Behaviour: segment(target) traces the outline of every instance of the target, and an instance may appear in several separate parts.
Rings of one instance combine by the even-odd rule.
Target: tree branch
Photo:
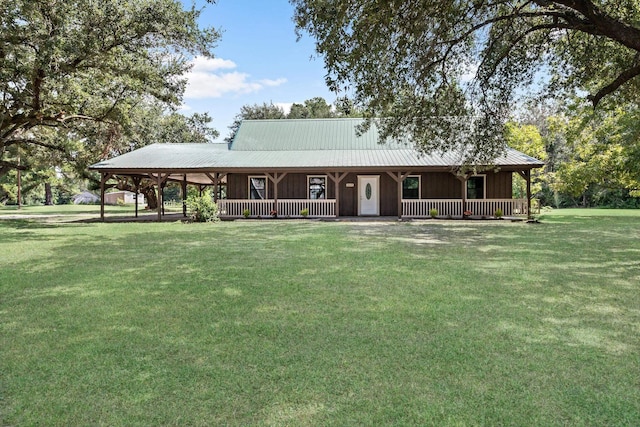
[[[2,176],[12,169],[21,170],[23,171],[28,169],[25,165],[21,165],[16,163],[0,160],[0,176]]]
[[[630,80],[640,75],[640,65],[636,65],[636,66],[628,69],[618,75],[618,77],[609,84],[601,88],[596,94],[587,96],[587,99],[591,101],[595,109],[602,98],[614,92],[621,86]]]
[[[65,149],[59,146],[47,143],[35,139],[23,138],[21,139],[14,139],[4,142],[4,146],[6,147],[14,145],[26,144],[35,145],[54,150],[61,151]]]

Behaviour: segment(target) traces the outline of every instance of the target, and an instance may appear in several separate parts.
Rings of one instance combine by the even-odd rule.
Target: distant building
[[[84,191],[72,197],[72,199],[74,204],[86,204],[95,203],[99,201],[99,197],[96,195],[88,191]]]
[[[135,204],[136,200],[136,194],[132,192],[128,191],[117,191],[115,192],[105,193],[104,198],[104,202],[109,205],[126,204]],[[145,203],[144,195],[138,194],[138,205],[142,207]]]

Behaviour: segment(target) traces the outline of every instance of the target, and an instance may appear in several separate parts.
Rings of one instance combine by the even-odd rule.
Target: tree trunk
[[[158,203],[157,195],[154,186],[150,186],[143,189],[141,189],[141,194],[142,192],[145,196],[149,210],[153,210],[157,209]]]
[[[48,181],[45,184],[45,205],[48,206],[52,206],[53,204],[53,197],[52,192],[51,185]]]

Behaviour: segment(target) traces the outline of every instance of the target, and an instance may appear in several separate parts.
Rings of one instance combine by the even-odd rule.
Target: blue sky
[[[187,77],[189,81],[181,113],[208,112],[213,119],[212,126],[220,132],[220,140],[228,135],[228,127],[243,105],[270,102],[288,109],[291,103],[301,103],[305,100],[318,96],[325,98],[330,105],[337,97],[328,90],[324,82],[325,69],[322,59],[315,56],[314,42],[308,35],[298,41],[294,30],[293,7],[287,0],[218,0],[216,4],[208,4],[201,0],[197,0],[196,6],[206,5],[200,21],[201,26],[212,26],[223,31],[222,37],[214,51],[215,59],[194,58],[194,67]],[[188,0],[182,0],[188,7],[192,3]]]

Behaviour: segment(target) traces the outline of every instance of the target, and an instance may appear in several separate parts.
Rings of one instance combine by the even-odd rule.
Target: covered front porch
[[[493,217],[499,209],[504,216],[522,216],[526,217],[530,214],[527,199],[493,199],[473,200],[451,199],[406,199],[401,201],[401,218],[427,218],[432,216],[432,209],[437,212],[437,217],[460,218],[466,216]],[[265,218],[269,217],[292,218],[332,218],[336,217],[336,200],[287,199],[247,200],[234,200],[220,199],[218,203],[221,218]]]

